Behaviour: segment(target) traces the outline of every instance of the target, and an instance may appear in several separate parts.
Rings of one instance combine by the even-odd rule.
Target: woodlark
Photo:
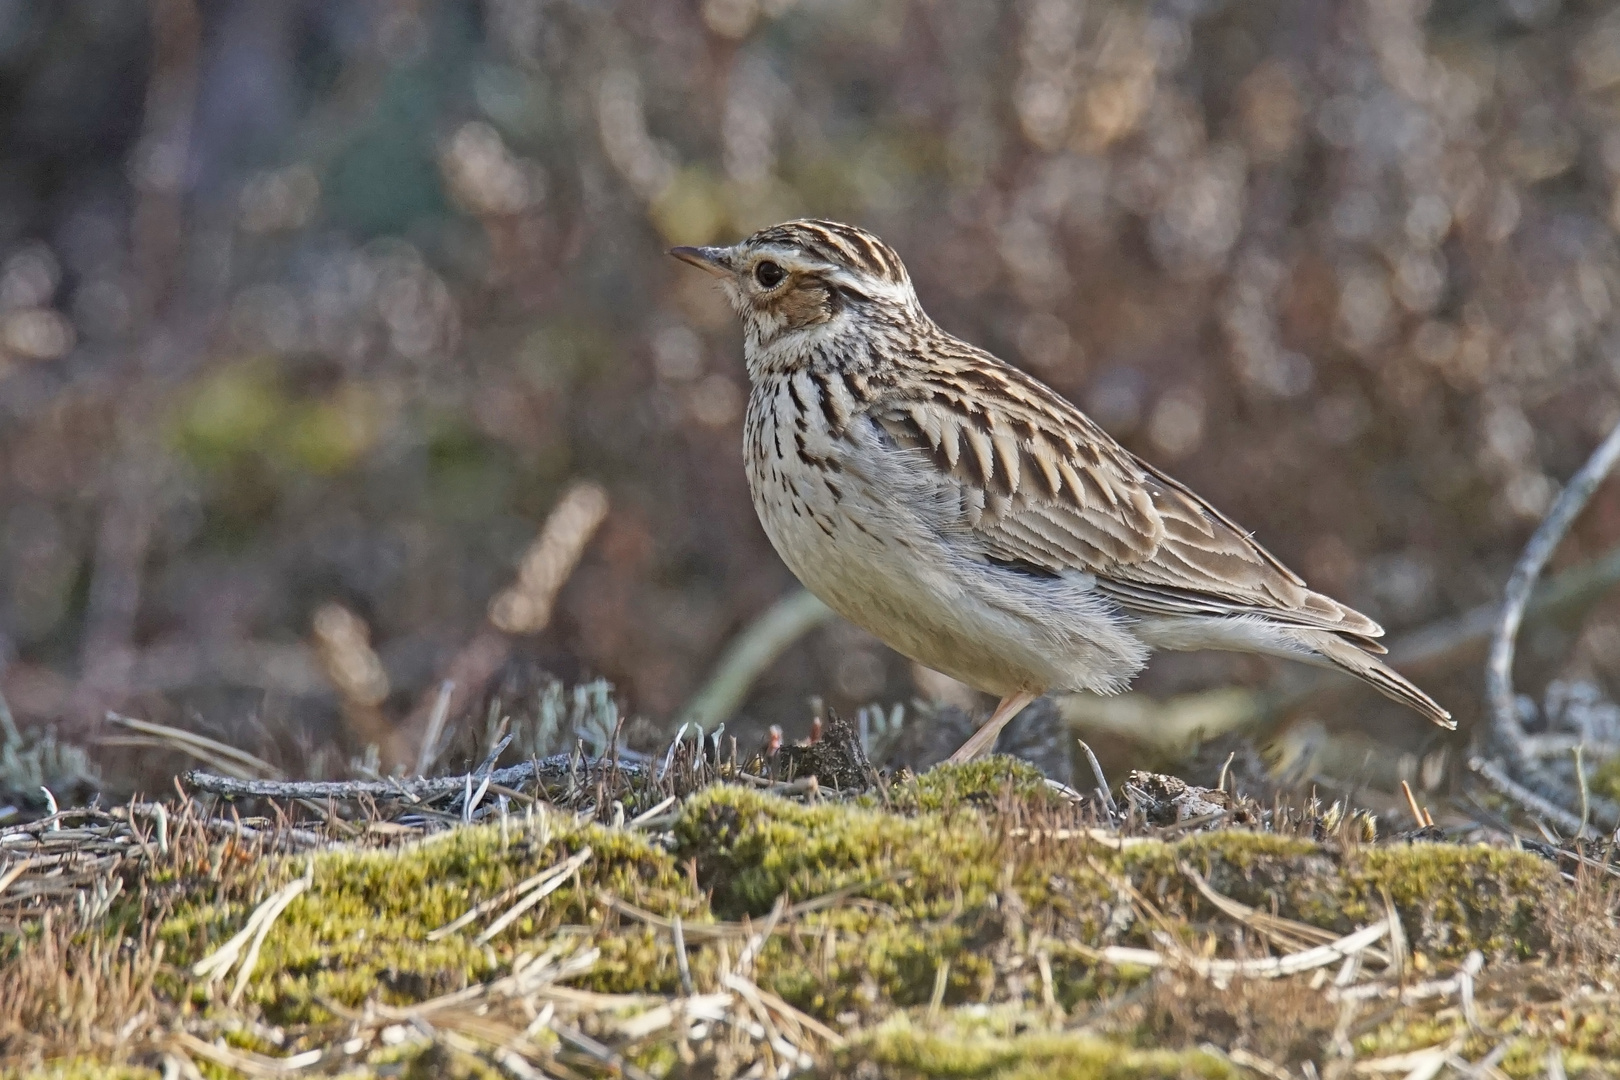
[[[730,247],[676,247],[670,253],[714,275],[741,319],[751,391],[745,422],[746,469],[756,510],[776,551],[804,584],[833,608],[909,658],[1001,698],[997,709],[951,760],[969,760],[991,747],[1003,725],[1048,689],[1118,693],[1142,669],[1152,649],[1221,649],[1277,655],[1346,671],[1446,727],[1453,726],[1448,711],[1376,658],[1383,629],[1364,615],[1316,591],[1197,494],[1123,448],[1077,408],[1039,381],[944,331],[923,311],[902,262],[888,245],[864,230],[829,221],[799,220],[768,228]]]

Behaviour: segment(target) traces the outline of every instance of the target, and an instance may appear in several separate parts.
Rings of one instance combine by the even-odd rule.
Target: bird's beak
[[[730,264],[729,248],[680,246],[669,249],[669,254],[718,277],[725,277],[734,273]]]

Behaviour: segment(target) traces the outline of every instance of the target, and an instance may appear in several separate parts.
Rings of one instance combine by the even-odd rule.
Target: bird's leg
[[[987,721],[947,760],[953,764],[973,760],[989,750],[994,744],[1000,732],[1013,718],[1038,697],[1037,692],[1019,691],[1003,698]]]

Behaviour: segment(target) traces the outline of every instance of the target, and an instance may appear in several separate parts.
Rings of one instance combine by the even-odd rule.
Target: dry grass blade
[[[634,1043],[679,1022],[705,1021],[711,1023],[725,1021],[733,1001],[732,995],[727,993],[716,993],[689,996],[660,1005],[618,1023],[615,1030],[622,1037]]]
[[[729,972],[722,975],[722,982],[733,989],[739,989],[738,984],[746,984],[746,992],[756,997],[769,1010],[790,1023],[793,1027],[809,1031],[833,1047],[842,1046],[845,1041],[842,1036],[813,1017],[803,1012],[778,996],[760,987],[752,981]]]
[[[588,1035],[554,1018],[549,1027],[566,1043],[633,1080],[653,1080],[648,1073],[626,1060],[620,1055]]]
[[[626,822],[625,828],[633,829],[640,828],[653,820],[675,805],[678,800],[676,796],[670,795],[653,806]]]
[[[1329,988],[1328,997],[1330,1001],[1366,1001],[1380,999],[1395,999],[1405,1006],[1436,998],[1443,998],[1459,992],[1461,984],[1460,976],[1447,979],[1427,981],[1406,986],[1395,985],[1384,981],[1364,983],[1360,985]]]
[[[579,482],[570,487],[562,496],[522,560],[517,581],[495,597],[489,607],[489,617],[492,624],[508,634],[527,634],[539,632],[548,624],[556,596],[571,575],[587,544],[608,513],[609,501],[606,491],[592,482]]]
[[[109,712],[107,716],[108,723],[157,740],[155,744],[182,752],[207,764],[223,774],[241,779],[279,779],[283,774],[271,764],[243,750],[189,731]]]
[[[34,865],[33,859],[23,858],[0,873],[0,897],[3,897],[7,889]]]
[[[770,1012],[759,998],[757,988],[750,980],[730,972],[721,972],[722,983],[736,994],[758,1028],[762,1040],[802,1069],[813,1062],[802,1050],[784,1038]],[[738,1026],[747,1028],[747,1024]]]
[[[1339,935],[1319,927],[1264,912],[1227,897],[1214,890],[1203,876],[1186,863],[1180,863],[1178,868],[1195,886],[1203,897],[1229,917],[1269,939],[1275,944],[1290,951],[1298,951],[1310,947],[1329,944],[1339,939]],[[1369,948],[1365,952],[1368,957],[1386,965],[1391,958],[1381,950]]]
[[[715,940],[722,938],[747,938],[757,934],[766,936],[783,931],[783,924],[801,916],[836,906],[867,889],[901,880],[909,876],[910,871],[906,870],[850,885],[784,908],[773,923],[768,915],[766,929],[757,931],[744,923],[720,921],[682,924],[682,937],[697,941]],[[597,890],[597,899],[617,913],[655,927],[673,932],[674,919],[651,912],[602,890]]]
[[[292,901],[312,884],[313,865],[305,875],[288,883],[265,900],[252,912],[243,928],[216,951],[194,964],[191,971],[194,976],[206,979],[209,984],[221,977],[241,959],[240,969],[229,1000],[234,1005],[239,1001],[256,962],[263,942],[272,924]],[[241,953],[244,945],[248,946],[245,956]]]
[[[1275,1080],[1294,1080],[1293,1074],[1289,1070],[1274,1062],[1238,1047],[1223,1052],[1233,1063],[1256,1072]],[[1206,1051],[1221,1052],[1216,1048],[1205,1045]]]
[[[551,988],[555,983],[583,975],[592,970],[600,957],[600,950],[593,947],[575,953],[558,962],[555,949],[549,950],[539,958],[526,964],[514,964],[512,973],[491,985],[491,992],[498,996],[521,998]],[[632,995],[609,995],[612,1000],[622,1003],[624,1007],[632,1007],[637,998]]]
[[[1356,1062],[1352,1068],[1357,1075],[1375,1075],[1399,1073],[1411,1080],[1435,1076],[1448,1060],[1462,1045],[1463,1039],[1457,1038],[1443,1045]]]
[[[1300,973],[1342,961],[1363,951],[1390,933],[1390,923],[1387,919],[1329,943],[1278,957],[1268,957],[1249,960],[1213,960],[1194,956],[1177,947],[1166,953],[1130,947],[1112,946],[1096,949],[1080,946],[1081,953],[1111,964],[1143,967],[1178,966],[1215,980],[1237,977],[1256,978],[1273,978]]]
[[[183,1030],[173,1036],[173,1042],[187,1053],[253,1077],[275,1077],[301,1071],[319,1063],[325,1054],[324,1050],[312,1050],[281,1059],[273,1058],[240,1049],[209,1043]]]
[[[416,769],[417,776],[425,776],[436,760],[441,749],[440,744],[455,688],[455,681],[446,679],[441,682],[419,747]]]
[[[734,970],[738,973],[749,976],[752,972],[753,965],[765,943],[775,932],[788,909],[787,895],[784,891],[778,895],[762,926],[759,930],[748,935],[743,948],[739,954]]]
[[[576,871],[592,857],[592,850],[588,845],[553,869],[553,873],[519,900],[475,939],[478,944],[486,944],[509,926],[525,913],[558,888]]]
[[[531,890],[539,887],[556,877],[567,872],[567,860],[542,870],[476,905],[451,922],[430,932],[425,938],[431,942],[438,941]]]

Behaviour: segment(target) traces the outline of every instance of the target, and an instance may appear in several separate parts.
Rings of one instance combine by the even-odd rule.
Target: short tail
[[[1354,644],[1331,632],[1308,632],[1308,639],[1315,652],[1326,662],[1350,673],[1371,685],[1386,696],[1410,707],[1444,728],[1455,729],[1456,724],[1450,713],[1414,684]]]

